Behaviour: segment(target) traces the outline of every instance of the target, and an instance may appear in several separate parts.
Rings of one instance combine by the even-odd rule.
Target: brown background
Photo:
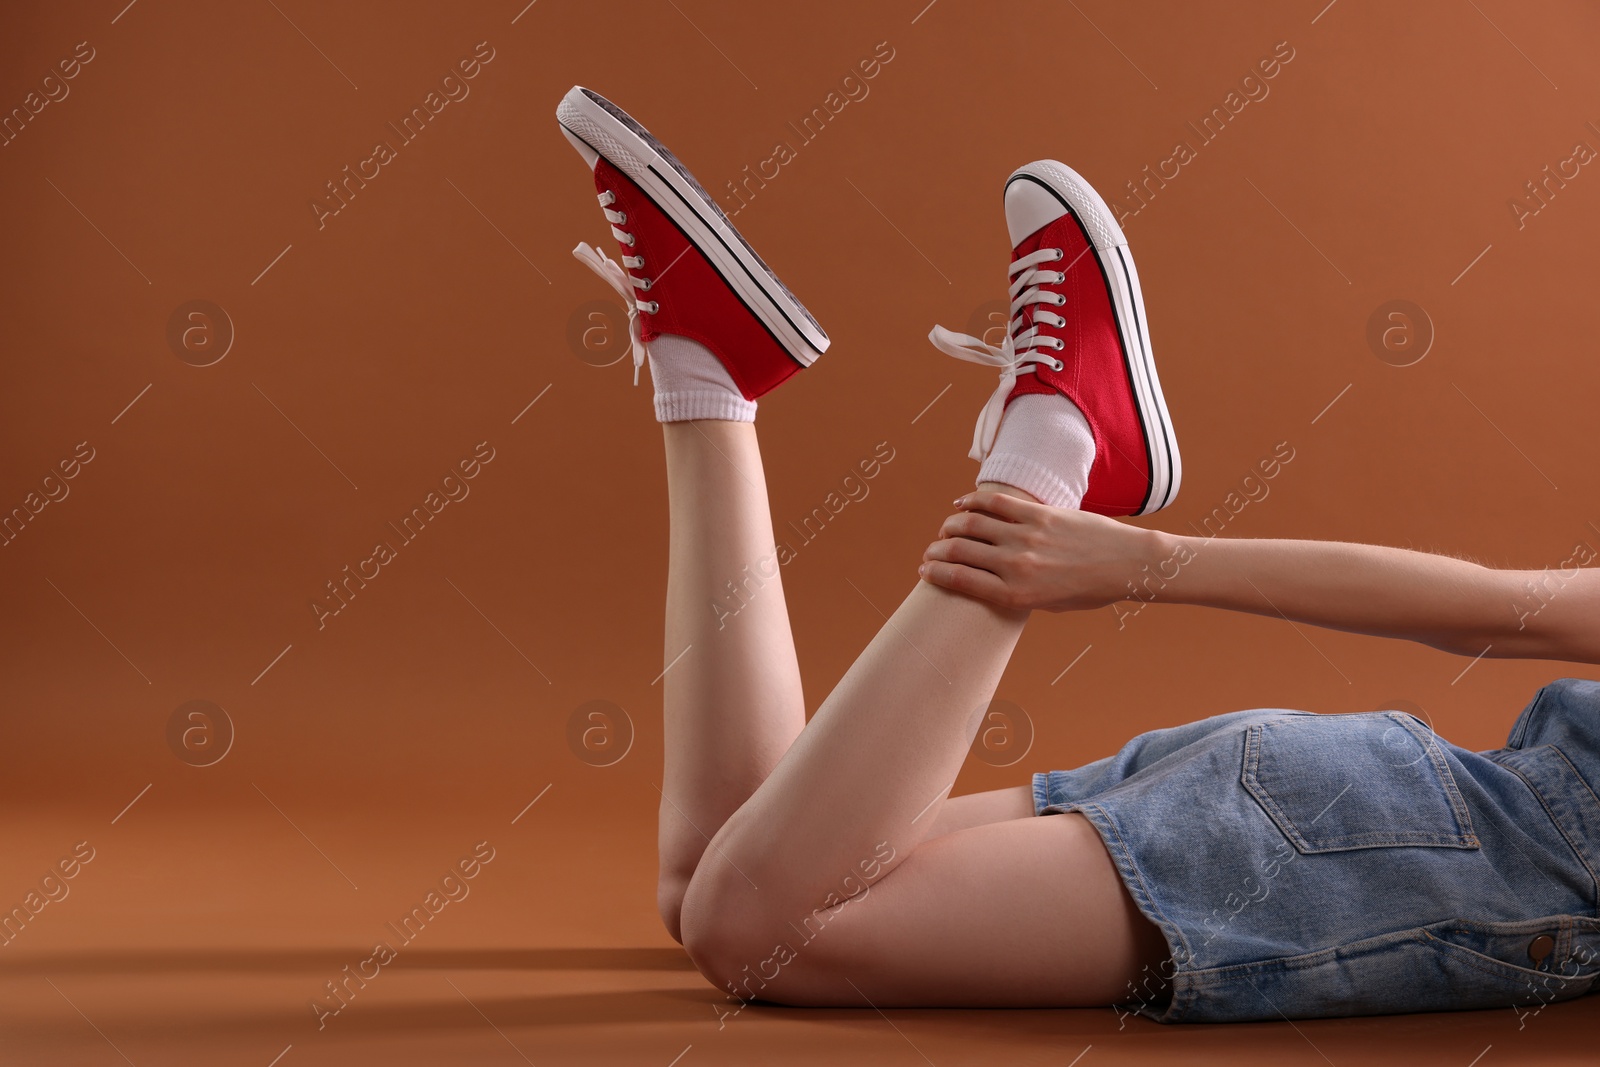
[[[1556,1062],[1584,1047],[1593,1005],[1459,1016],[1170,1030],[1100,1012],[960,1013],[747,1012],[717,1029],[717,997],[661,932],[651,898],[665,541],[663,467],[646,384],[632,390],[615,331],[573,342],[612,295],[567,252],[607,235],[580,162],[557,134],[551,110],[574,82],[604,92],[653,128],[714,192],[772,151],[882,41],[895,58],[738,216],[739,226],[834,337],[822,363],[761,405],[775,520],[798,521],[884,440],[896,458],[785,571],[810,706],[819,701],[912,581],[917,556],[975,470],[963,456],[990,374],[941,356],[922,340],[933,323],[969,330],[1005,293],[1001,181],[1023,161],[1059,157],[1116,199],[1285,40],[1295,57],[1127,226],[1185,459],[1183,495],[1152,523],[1180,531],[1210,512],[1282,441],[1296,457],[1226,528],[1229,535],[1341,538],[1425,548],[1509,566],[1547,567],[1600,540],[1593,444],[1597,178],[1586,167],[1520,228],[1508,202],[1581,143],[1600,149],[1599,11],[1576,2],[984,5],[953,0],[773,6],[714,2],[395,4],[106,2],[8,7],[0,19],[0,108],[15,108],[83,40],[96,56],[0,155],[3,226],[0,508],[12,509],[84,440],[96,456],[1,552],[4,828],[0,904],[17,903],[78,840],[97,855],[0,957],[7,982],[0,1034],[16,1063],[85,1063],[280,1062],[647,1062],[815,1061],[976,1062],[1003,1039],[1018,1063],[1184,1058],[1205,1061],[1407,1058]],[[1119,627],[1111,612],[1035,619],[997,696],[1020,705],[1037,736],[1015,767],[970,760],[957,791],[1003,786],[1109,753],[1134,732],[1242,707],[1418,708],[1458,744],[1495,748],[1535,687],[1571,666],[1457,659],[1421,648],[1158,604]],[[481,839],[497,851],[463,900],[319,1034],[307,1002]],[[320,631],[309,604],[483,440],[496,451],[470,488]],[[470,87],[320,230],[310,203],[483,40],[495,50]],[[200,698],[224,708],[237,736],[214,766],[188,766],[166,739],[174,708]],[[591,767],[568,744],[569,716],[595,698],[624,708],[636,736],[620,763]],[[223,360],[196,368],[167,341],[173,310],[199,298],[224,308],[237,335]],[[1400,368],[1366,340],[1374,310],[1398,298],[1424,308],[1434,336],[1425,359]]]

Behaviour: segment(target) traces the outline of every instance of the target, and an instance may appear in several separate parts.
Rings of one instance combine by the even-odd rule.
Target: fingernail
[[[927,570],[927,565],[924,563],[918,565],[918,575],[925,578]]]
[[[967,498],[963,496],[958,498],[953,502],[954,506],[958,507],[962,507],[966,499]]]

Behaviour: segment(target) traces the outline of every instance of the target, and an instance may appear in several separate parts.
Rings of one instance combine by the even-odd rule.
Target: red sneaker
[[[1149,514],[1172,503],[1182,478],[1179,452],[1154,365],[1139,282],[1125,238],[1104,201],[1083,178],[1060,162],[1045,160],[1019,168],[1007,181],[1004,203],[1013,252],[1009,333],[998,349],[977,338],[934,327],[929,340],[942,351],[959,358],[1001,367],[1001,383],[979,416],[971,457],[982,461],[992,447],[1005,406],[1019,394],[1057,392],[1081,409],[1092,431],[1097,448],[1081,510],[1112,516]]]
[[[598,198],[621,250],[622,266],[581,242],[573,254],[613,286],[628,304],[636,383],[648,342],[663,333],[685,337],[704,345],[720,359],[746,399],[756,399],[813,362],[827,349],[830,338],[735,229],[720,207],[672,153],[626,113],[598,94],[580,86],[569,90],[556,110],[561,131],[593,169]]]

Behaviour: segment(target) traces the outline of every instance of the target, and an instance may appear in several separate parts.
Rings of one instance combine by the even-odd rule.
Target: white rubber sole
[[[591,165],[601,156],[646,192],[695,245],[792,358],[808,367],[830,346],[826,332],[746,242],[716,202],[673,154],[643,127],[610,101],[581,86],[574,86],[562,99],[555,114],[562,131]]]
[[[1107,282],[1122,339],[1126,363],[1143,429],[1151,478],[1150,492],[1143,506],[1134,514],[1147,515],[1168,506],[1176,498],[1181,482],[1181,457],[1153,358],[1139,280],[1125,238],[1107,204],[1087,181],[1066,165],[1054,160],[1041,160],[1019,168],[1008,178],[1007,187],[1014,181],[1033,181],[1055,196],[1078,219],[1098,257],[1100,268]]]

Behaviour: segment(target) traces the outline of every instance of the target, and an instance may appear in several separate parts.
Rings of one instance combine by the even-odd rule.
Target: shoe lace
[[[1063,350],[1065,341],[1041,332],[1043,325],[1058,328],[1067,325],[1065,317],[1037,305],[1062,306],[1067,301],[1064,295],[1042,287],[1065,281],[1065,271],[1041,269],[1041,264],[1058,262],[1065,256],[1061,248],[1043,248],[1014,260],[1009,269],[1010,323],[1001,346],[990,345],[981,338],[934,326],[928,340],[943,353],[969,362],[999,367],[1000,383],[979,414],[969,457],[982,462],[993,446],[1006,403],[1019,374],[1035,372],[1041,365],[1060,372],[1065,363],[1051,353]]]
[[[639,270],[645,267],[644,257],[622,254],[622,266],[585,242],[580,242],[573,250],[573,255],[614,289],[622,298],[627,308],[630,342],[634,368],[633,385],[638,386],[640,369],[648,352],[642,337],[642,324],[638,316],[640,312],[654,314],[660,310],[659,301],[639,299],[633,290],[648,291],[653,284],[650,278],[633,274],[623,268]],[[626,212],[610,210],[617,199],[612,191],[607,190],[596,196],[611,227],[611,234],[625,247],[633,247],[636,240],[632,233],[621,228],[627,224]]]

